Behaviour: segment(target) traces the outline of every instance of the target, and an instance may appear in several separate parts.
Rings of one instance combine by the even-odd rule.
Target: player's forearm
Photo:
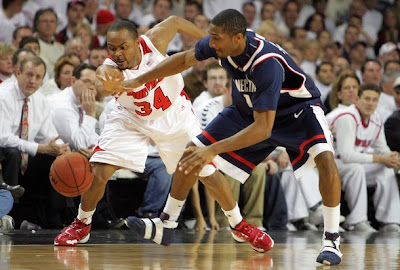
[[[217,154],[229,152],[234,151],[251,146],[267,139],[270,137],[271,133],[266,127],[267,126],[258,125],[254,122],[246,128],[242,130],[236,134],[230,137],[223,140],[217,142],[209,146],[212,150],[213,153]]]
[[[154,68],[142,75],[133,80],[126,81],[124,86],[129,88],[130,87],[136,88],[139,85],[141,85],[153,80],[170,76],[177,74],[187,69],[193,65],[190,61],[187,60],[187,52],[178,53],[173,55],[174,56],[169,57],[163,61]]]

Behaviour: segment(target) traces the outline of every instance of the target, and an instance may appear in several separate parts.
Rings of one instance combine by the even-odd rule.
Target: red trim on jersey
[[[358,106],[355,106],[355,107],[357,110],[359,112],[362,125],[364,128],[367,128],[369,124],[369,122],[367,123],[365,122],[362,115],[360,110],[359,110]]]
[[[358,123],[356,118],[353,114],[349,112],[344,112],[346,113],[342,113],[336,116],[337,117],[333,120],[331,125],[334,125],[335,121],[340,117],[344,115],[348,115],[347,114],[352,116],[353,117],[355,121],[357,126],[358,126]]]
[[[145,55],[147,53],[151,53],[152,51],[148,46],[145,41],[142,37],[139,37],[139,40],[143,50],[143,55]]]
[[[107,58],[115,62],[111,55],[108,55]]]
[[[188,100],[190,100],[189,96],[187,94],[183,89],[180,94],[182,96],[183,96]]]
[[[245,159],[237,154],[233,152],[227,152],[228,155],[249,167],[249,168],[254,169],[256,166],[249,161]],[[209,133],[204,130],[203,129],[202,134],[212,143],[214,143],[218,141],[212,137]]]
[[[293,166],[303,158],[304,154],[304,147],[312,142],[316,140],[325,138],[324,134],[318,134],[320,135],[315,135],[315,136],[303,142],[300,146],[300,152],[299,156],[295,159],[293,160],[292,165]]]
[[[92,157],[96,152],[100,151],[104,151],[105,150],[101,148],[97,145],[94,149],[92,153]]]

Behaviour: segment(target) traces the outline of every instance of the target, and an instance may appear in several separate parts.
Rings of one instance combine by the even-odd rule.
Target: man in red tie
[[[53,124],[49,108],[47,103],[43,95],[36,92],[42,83],[46,71],[46,67],[42,59],[36,56],[29,56],[21,62],[17,75],[17,81],[6,88],[0,91],[0,160],[2,167],[2,174],[5,184],[2,186],[7,188],[7,184],[12,186],[20,184],[26,188],[25,194],[30,193],[41,192],[45,197],[50,190],[48,175],[50,166],[55,157],[69,151],[69,146],[61,141]],[[43,162],[44,157],[48,162]]]

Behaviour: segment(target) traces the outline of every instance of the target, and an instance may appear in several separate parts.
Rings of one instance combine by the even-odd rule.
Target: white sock
[[[324,205],[322,206],[323,208],[324,226],[324,230],[325,232],[336,233],[339,231],[340,209],[340,203],[338,206],[334,207],[328,207]]]
[[[92,217],[96,209],[87,212],[82,210],[81,205],[80,203],[79,207],[78,214],[77,218],[84,223],[88,225],[91,224],[92,220]]]
[[[173,221],[177,221],[183,206],[185,202],[185,200],[181,201],[174,198],[169,194],[168,197],[166,204],[164,208],[163,212],[169,215],[169,220]]]
[[[232,210],[226,211],[225,210],[221,208],[228,219],[229,223],[232,228],[235,228],[237,224],[239,224],[243,219],[242,214],[241,216],[240,210],[237,203],[236,203],[235,207]]]

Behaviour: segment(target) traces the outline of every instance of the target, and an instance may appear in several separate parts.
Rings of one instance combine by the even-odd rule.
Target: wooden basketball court
[[[13,230],[0,236],[0,269],[110,269],[114,270],[129,269],[217,269],[312,269],[347,269],[351,270],[360,269],[400,269],[400,234],[378,233],[369,235],[352,233],[343,233],[341,250],[344,255],[342,264],[335,266],[324,266],[315,262],[320,246],[321,232],[269,232],[276,242],[273,249],[267,253],[256,253],[248,244],[236,243],[227,230],[198,232],[190,230],[177,230],[173,244],[168,247],[160,246],[140,239],[131,231],[127,229],[117,230],[93,230],[89,243],[75,247],[53,247],[53,240],[59,231],[55,230],[41,230],[36,232],[19,230]]]

